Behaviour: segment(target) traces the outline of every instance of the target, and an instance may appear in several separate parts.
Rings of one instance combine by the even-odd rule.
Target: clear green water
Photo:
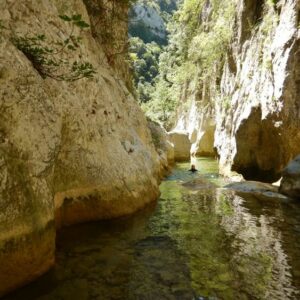
[[[161,197],[158,203],[132,216],[113,221],[85,224],[63,229],[58,235],[57,246],[57,262],[55,268],[35,282],[7,297],[7,299],[59,299],[81,300],[88,299],[139,299],[143,300],[174,299],[300,299],[300,213],[300,204],[296,202],[281,202],[277,200],[262,201],[250,196],[246,198],[221,189],[203,189],[197,190],[185,187],[181,184],[201,176],[220,187],[225,183],[217,174],[217,163],[209,159],[197,159],[198,174],[191,174],[187,171],[189,163],[181,163],[176,166],[173,172],[161,185]]]

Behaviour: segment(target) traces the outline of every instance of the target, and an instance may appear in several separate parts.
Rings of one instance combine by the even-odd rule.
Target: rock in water
[[[250,194],[262,200],[271,199],[276,199],[287,200],[288,198],[278,192],[278,187],[274,186],[270,184],[261,182],[253,181],[245,181],[243,182],[237,182],[231,183],[225,186],[226,189],[228,189],[245,194]]]
[[[290,162],[284,170],[282,174],[283,176],[279,190],[280,192],[293,198],[295,198],[300,199],[300,155],[298,155],[295,159]]]
[[[217,187],[215,184],[204,178],[197,178],[182,184],[185,187],[194,190],[207,190],[216,189]]]
[[[185,261],[184,256],[178,248],[177,242],[167,236],[150,236],[136,243],[135,248],[135,258],[131,267],[132,271],[129,282],[129,288],[130,294],[127,298],[131,300],[138,299],[194,299],[194,293],[191,284],[191,279],[187,261]]]

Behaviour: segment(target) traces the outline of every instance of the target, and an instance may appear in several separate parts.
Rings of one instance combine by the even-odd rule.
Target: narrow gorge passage
[[[0,0],[0,298],[6,300],[294,300],[300,298],[300,0]]]
[[[187,174],[188,163],[179,163],[160,186],[161,196],[158,203],[132,216],[113,221],[109,221],[80,225],[62,229],[58,234],[57,241],[56,265],[50,272],[28,286],[4,298],[4,300],[49,300],[70,299],[74,300],[97,299],[240,299],[297,299],[300,295],[300,249],[296,242],[300,237],[300,203],[291,201],[266,200],[262,201],[252,196],[243,196],[221,188],[226,182],[218,174],[217,162],[210,159],[200,158],[195,162],[200,174]],[[184,184],[192,180],[201,182],[202,188]]]

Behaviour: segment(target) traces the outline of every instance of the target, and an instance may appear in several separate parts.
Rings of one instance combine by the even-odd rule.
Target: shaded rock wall
[[[158,197],[158,179],[160,175],[160,161],[147,126],[147,122],[136,102],[128,90],[125,83],[129,81],[126,65],[119,54],[113,63],[109,54],[112,49],[103,44],[103,38],[96,33],[104,29],[97,27],[96,14],[91,15],[91,4],[98,6],[101,1],[81,1],[41,0],[15,1],[5,0],[0,2],[0,20],[5,29],[1,31],[0,52],[0,262],[0,296],[7,292],[32,280],[47,270],[54,263],[55,235],[56,227],[91,220],[116,217],[134,212]],[[89,29],[81,32],[78,28],[73,33],[82,36],[79,58],[92,63],[97,72],[93,79],[84,79],[73,82],[60,82],[49,78],[43,79],[24,54],[11,43],[12,34],[24,35],[46,34],[48,40],[66,38],[70,32],[70,25],[59,18],[62,14],[81,14],[83,19],[93,26]],[[124,23],[120,22],[120,31],[111,38],[111,43],[122,45],[127,38],[127,32],[124,28]],[[121,0],[119,7],[126,18],[127,8]]]

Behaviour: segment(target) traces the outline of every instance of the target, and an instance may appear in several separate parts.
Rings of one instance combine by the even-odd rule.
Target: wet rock
[[[172,131],[168,133],[169,138],[171,142],[174,146],[174,157],[175,161],[180,161],[189,160],[190,158],[191,143],[189,139],[188,133],[183,131]]]
[[[247,194],[251,194],[257,197],[264,198],[271,198],[285,200],[290,199],[284,195],[280,194],[278,191],[278,187],[271,185],[271,184],[253,181],[245,181],[243,182],[239,182],[231,183],[225,186],[224,188]]]
[[[128,299],[184,299],[193,299],[194,294],[191,285],[191,280],[188,266],[188,262],[184,261],[182,253],[178,249],[177,243],[168,236],[150,236],[136,243],[135,248],[135,256],[134,265],[132,267],[133,272],[131,275],[130,285],[129,289],[130,293]]]
[[[185,187],[194,190],[211,189],[215,189],[217,186],[211,182],[204,178],[197,178],[195,179],[182,184]]]
[[[298,155],[295,159],[291,161],[283,171],[282,175],[283,177],[280,186],[279,190],[281,193],[286,195],[290,197],[300,199],[300,155]]]

